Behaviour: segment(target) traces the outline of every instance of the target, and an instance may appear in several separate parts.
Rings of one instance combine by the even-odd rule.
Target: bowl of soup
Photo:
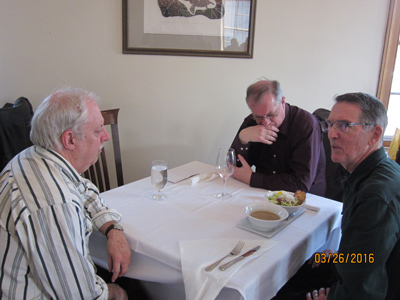
[[[254,229],[262,231],[271,231],[278,227],[282,222],[288,218],[289,214],[285,208],[269,203],[261,202],[256,203],[252,203],[247,205],[245,209],[249,223]]]

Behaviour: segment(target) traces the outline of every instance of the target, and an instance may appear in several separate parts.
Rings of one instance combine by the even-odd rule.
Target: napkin
[[[203,269],[229,253],[234,248],[239,239],[221,239],[219,240],[205,240],[183,241],[179,242],[181,257],[182,270],[186,295],[186,299],[191,300],[214,300],[228,281],[241,267],[265,253],[279,242],[271,240],[242,240],[246,243],[238,256],[231,256],[222,261],[220,265],[229,261],[243,254],[249,250],[259,245],[262,247],[253,254],[245,258],[224,271],[220,271],[218,266],[212,272],[207,272]]]
[[[198,175],[197,175],[190,178],[189,179],[190,184],[193,185],[198,183],[201,182],[209,181],[214,179],[218,177],[218,175],[214,173],[203,173]]]
[[[301,208],[302,207],[305,208],[305,209],[314,211],[319,212],[321,208],[319,207],[314,206],[306,204],[302,204]]]

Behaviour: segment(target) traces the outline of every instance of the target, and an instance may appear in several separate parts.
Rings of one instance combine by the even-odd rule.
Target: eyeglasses
[[[336,129],[338,129],[343,133],[347,133],[350,126],[357,126],[359,125],[364,126],[371,125],[376,126],[376,124],[368,123],[352,123],[341,121],[337,121],[333,123],[332,123],[328,121],[322,121],[321,124],[322,131],[327,132],[329,132],[330,131],[332,127]]]
[[[271,119],[276,118],[279,114],[279,112],[281,105],[278,105],[278,107],[275,113],[271,113],[267,115],[263,116],[258,116],[252,115],[252,117],[258,124],[262,122],[265,119],[271,121]]]

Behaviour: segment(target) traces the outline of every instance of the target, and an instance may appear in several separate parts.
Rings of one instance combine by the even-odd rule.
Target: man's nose
[[[103,137],[103,141],[107,141],[110,140],[110,135],[104,127],[103,128],[104,136]]]
[[[337,138],[338,136],[338,130],[334,127],[336,126],[331,126],[330,130],[328,132],[328,139],[331,140],[334,138]]]
[[[264,117],[261,123],[262,125],[267,126],[271,123],[271,120],[268,118]]]

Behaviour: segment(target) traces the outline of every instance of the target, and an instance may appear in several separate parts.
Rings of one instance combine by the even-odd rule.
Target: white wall
[[[151,159],[166,159],[172,167],[196,160],[213,164],[218,147],[229,145],[243,119],[249,112],[244,100],[246,87],[263,76],[280,81],[288,102],[313,112],[318,107],[331,108],[333,95],[353,91],[362,91],[375,95],[377,85],[389,4],[389,0],[257,0],[254,59],[244,59],[137,55],[122,55],[122,0],[77,0],[65,1],[43,0],[1,0],[0,5],[0,105],[13,101],[20,96],[25,96],[37,107],[42,100],[56,88],[65,85],[78,86],[95,92],[103,99],[101,109],[120,107],[120,131],[125,181],[129,182],[149,175]]]

